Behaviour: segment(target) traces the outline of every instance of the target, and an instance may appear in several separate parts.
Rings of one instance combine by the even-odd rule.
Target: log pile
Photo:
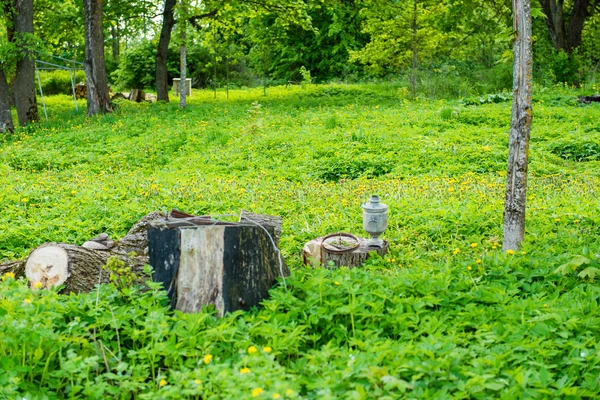
[[[163,213],[153,212],[144,217],[134,225],[124,237],[114,243],[105,232],[87,241],[81,246],[72,244],[51,242],[42,245],[34,249],[25,260],[12,261],[0,264],[0,273],[12,272],[17,277],[25,276],[32,287],[39,283],[44,288],[60,285],[64,285],[63,293],[92,291],[96,284],[109,282],[109,274],[103,268],[110,256],[115,257],[121,260],[143,279],[143,268],[148,262],[148,240],[147,231],[149,222],[166,217]]]
[[[80,82],[75,85],[75,90],[76,98],[79,99],[86,99],[87,97],[87,86],[84,82]]]

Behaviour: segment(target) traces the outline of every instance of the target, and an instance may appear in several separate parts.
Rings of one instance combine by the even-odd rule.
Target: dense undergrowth
[[[122,293],[108,285],[91,294],[66,297],[50,291],[34,291],[6,276],[0,286],[0,398],[212,398],[441,398],[594,397],[599,393],[600,353],[599,287],[592,279],[552,273],[558,266],[583,255],[594,264],[600,250],[600,106],[577,104],[575,90],[542,87],[535,90],[526,241],[520,253],[501,253],[501,225],[511,96],[409,102],[402,87],[328,85],[261,91],[234,91],[213,101],[211,92],[195,92],[186,111],[179,111],[176,104],[117,104],[115,114],[89,119],[74,111],[68,97],[48,97],[49,121],[3,139],[0,155],[0,258],[18,258],[43,241],[82,242],[101,231],[119,237],[147,211],[177,208],[195,213],[230,214],[245,209],[284,216],[282,250],[294,272],[286,287],[276,287],[261,309],[216,319],[209,310],[192,316],[168,311],[161,290]],[[371,259],[363,269],[311,270],[301,266],[299,252],[305,240],[338,230],[361,234],[360,204],[375,192],[390,206],[390,224],[385,236],[393,245],[386,259]]]

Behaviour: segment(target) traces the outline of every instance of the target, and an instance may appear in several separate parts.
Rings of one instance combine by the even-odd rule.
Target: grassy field
[[[328,85],[260,90],[232,91],[227,101],[223,93],[195,92],[186,111],[179,111],[176,104],[138,104],[119,102],[114,114],[90,119],[75,111],[69,97],[48,97],[49,121],[0,141],[0,259],[22,258],[38,244],[48,241],[80,243],[103,231],[120,238],[138,218],[150,211],[176,208],[197,214],[237,214],[242,209],[283,216],[282,252],[294,271],[287,288],[276,287],[262,309],[215,319],[210,312],[186,316],[166,310],[163,293],[158,290],[124,295],[108,285],[96,293],[65,298],[48,291],[33,292],[7,276],[0,286],[0,398],[144,398],[439,398],[596,397],[600,370],[600,289],[593,279],[600,256],[600,105],[579,106],[574,89],[535,88],[526,238],[522,251],[512,254],[501,252],[502,215],[511,102],[506,94],[451,100],[407,100],[405,87]],[[355,270],[310,270],[301,265],[300,247],[309,239],[340,230],[362,235],[360,204],[376,193],[390,206],[390,224],[384,237],[392,243],[390,254]],[[565,277],[552,272],[564,264],[569,273]]]

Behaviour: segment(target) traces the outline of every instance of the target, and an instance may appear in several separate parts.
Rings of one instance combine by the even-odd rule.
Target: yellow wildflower
[[[247,351],[248,351],[248,354],[252,354],[256,352],[257,352],[257,350],[255,346],[250,346]]]
[[[477,259],[476,262],[477,264],[481,264],[482,260],[481,259]]]
[[[167,383],[168,382],[164,379],[161,379],[159,382],[159,384],[161,387],[166,385]]]
[[[211,354],[207,354],[206,356],[205,354],[203,361],[205,364],[209,364],[212,360],[213,356]]]
[[[340,285],[340,283],[338,281],[334,281],[335,286],[336,285]]]
[[[241,373],[239,374],[245,374],[250,373],[250,369],[246,367],[242,367],[244,368],[241,368],[239,372]]]
[[[294,393],[291,389],[287,389],[286,391],[286,395],[287,395],[289,396],[294,394]]]
[[[473,267],[469,266],[466,268],[470,271],[473,269],[471,268]]]
[[[514,255],[515,253],[515,251],[510,249],[505,251],[507,252],[506,253],[510,255]]]
[[[460,253],[460,249],[456,248],[458,249],[456,249],[452,252],[453,254],[454,255],[458,255],[456,254]]]
[[[268,346],[267,346],[263,348],[263,351],[267,353],[270,353],[272,350],[272,348]]]
[[[279,399],[281,397],[278,393],[274,393],[272,397],[274,399]]]
[[[32,300],[28,298],[29,299],[25,299],[24,301],[26,304],[30,304],[32,301]]]
[[[197,378],[194,382],[197,384],[200,384],[202,382],[198,379]]]
[[[15,278],[15,274],[12,272],[8,272],[3,275],[3,280],[6,280],[10,278],[14,279]]]
[[[256,388],[252,390],[252,397],[257,397],[265,391],[261,388]]]
[[[34,288],[36,289],[40,289],[43,285],[41,282],[37,282],[34,284]]]
[[[472,248],[475,248],[479,245],[477,243],[473,243],[469,246]]]

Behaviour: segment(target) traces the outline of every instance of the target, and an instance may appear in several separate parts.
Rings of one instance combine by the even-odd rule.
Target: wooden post
[[[532,43],[531,10],[530,0],[513,0],[514,29],[516,36],[514,47],[513,92],[512,118],[510,131],[509,144],[508,169],[504,213],[504,229],[503,250],[515,250],[519,248],[524,237],[528,159],[528,151],[531,125],[532,121]]]

